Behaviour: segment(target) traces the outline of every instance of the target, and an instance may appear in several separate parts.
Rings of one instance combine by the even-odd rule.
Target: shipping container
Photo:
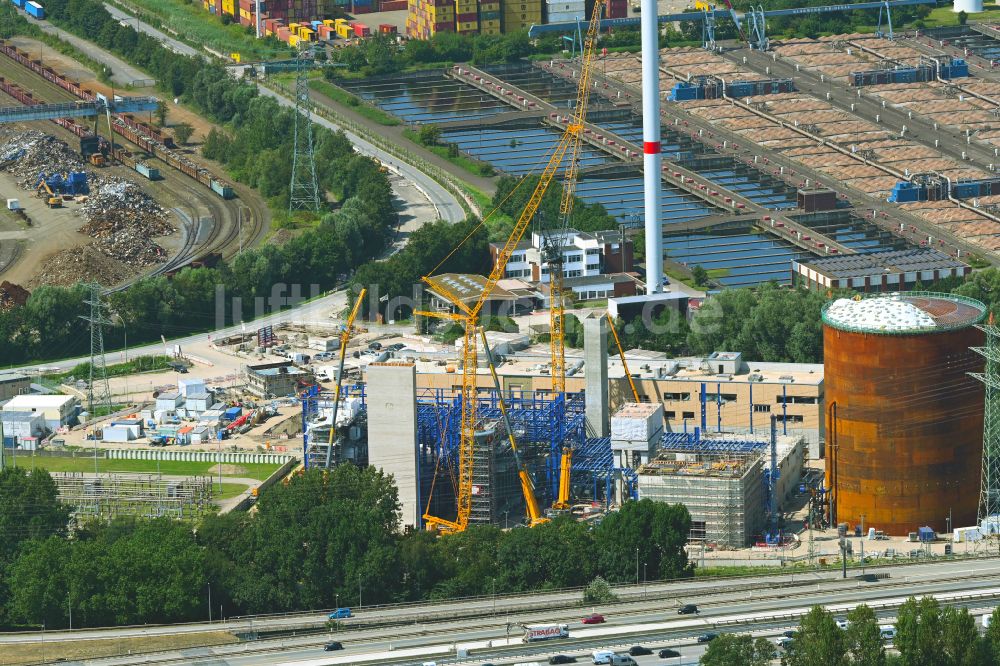
[[[389,24],[379,24],[379,33],[384,35],[389,34],[396,34],[397,30],[396,26]]]
[[[357,37],[366,37],[370,36],[370,29],[367,25],[357,22],[353,24],[354,35]]]
[[[336,26],[336,32],[338,36],[343,39],[348,39],[353,33],[351,27],[345,23]]]
[[[137,162],[135,168],[136,171],[150,180],[160,180],[161,176],[159,171],[156,167],[151,167],[142,162]]]
[[[895,203],[906,203],[923,201],[927,201],[927,188],[917,184],[906,181],[900,181],[895,184],[888,198],[888,202]]]
[[[210,186],[213,191],[224,199],[230,199],[234,198],[234,192],[231,186],[221,181],[212,178]]]
[[[19,8],[23,9],[25,4],[26,0],[12,0],[13,4]]]
[[[45,19],[45,10],[41,5],[33,0],[30,0],[24,4],[24,8],[27,13],[37,19]]]

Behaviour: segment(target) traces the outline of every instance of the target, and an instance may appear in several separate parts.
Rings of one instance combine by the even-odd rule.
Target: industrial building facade
[[[793,283],[812,289],[826,290],[835,289],[851,289],[864,292],[908,291],[914,289],[921,284],[928,285],[947,278],[968,276],[973,270],[970,266],[937,250],[928,248],[910,248],[912,249],[792,260],[792,275]]]
[[[14,373],[8,374],[0,374],[0,402],[8,400],[16,396],[30,392],[30,379],[23,375]]]

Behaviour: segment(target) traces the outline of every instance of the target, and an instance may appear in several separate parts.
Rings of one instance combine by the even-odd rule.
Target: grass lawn
[[[707,275],[710,279],[716,279],[729,276],[731,271],[729,268],[717,268],[715,269],[710,269],[706,271]]]
[[[100,472],[158,473],[173,476],[207,476],[215,466],[214,462],[168,461],[120,459],[110,459],[98,458],[98,468]],[[74,457],[34,456],[23,454],[13,459],[8,454],[7,463],[27,468],[43,468],[53,472],[94,472],[94,459],[83,456]],[[222,477],[244,477],[263,481],[278,469],[280,465],[259,463],[236,465],[225,464]]]
[[[137,653],[226,644],[238,642],[232,634],[221,631],[210,631],[197,633],[115,639],[68,641],[37,643],[10,643],[4,644],[0,663],[7,665],[49,663],[58,659],[69,661],[107,657]]]
[[[959,17],[958,13],[952,11],[952,5],[934,8],[929,15],[922,20],[926,28],[953,26],[959,25]],[[988,21],[992,19],[1000,18],[1000,6],[983,4],[985,12],[969,14],[968,19],[969,23],[975,22]]]
[[[224,25],[222,21],[203,9],[201,3],[188,0],[119,0],[113,3],[130,13],[139,10],[140,18],[177,35],[184,41],[204,45],[227,56],[232,53],[239,53],[242,60],[274,60],[292,57],[292,48],[274,38],[259,40],[238,22]]]
[[[217,501],[224,500],[239,496],[247,490],[248,486],[241,483],[227,483],[223,482],[221,493],[219,491],[219,484],[217,483],[213,485],[213,501]]]
[[[310,80],[309,87],[340,105],[348,107],[360,115],[376,123],[387,126],[396,126],[401,124],[400,120],[376,107],[366,103],[356,96],[323,80]]]

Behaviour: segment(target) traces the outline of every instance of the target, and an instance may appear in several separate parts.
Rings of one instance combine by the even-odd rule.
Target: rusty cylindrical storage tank
[[[968,348],[982,345],[986,335],[975,326],[983,320],[987,308],[978,301],[952,295],[912,292],[833,301],[823,308],[826,424],[826,486],[833,489],[831,521],[874,528],[899,537],[926,525],[944,533],[950,511],[953,526],[975,524],[980,491],[984,402],[982,385],[966,373],[982,371],[984,359]]]

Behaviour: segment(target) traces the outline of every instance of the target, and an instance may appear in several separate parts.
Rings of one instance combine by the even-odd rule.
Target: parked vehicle
[[[880,632],[880,636],[882,640],[887,641],[891,641],[895,639],[896,635],[896,628],[892,625],[879,625]]]

